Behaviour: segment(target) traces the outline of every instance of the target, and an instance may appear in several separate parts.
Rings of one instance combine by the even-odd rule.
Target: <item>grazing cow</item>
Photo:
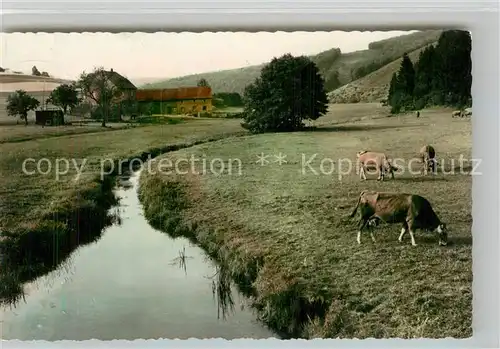
[[[462,115],[462,111],[458,110],[454,111],[452,113],[452,118],[457,117],[461,117]]]
[[[388,158],[385,153],[377,152],[373,152],[364,150],[357,153],[358,164],[360,171],[360,178],[366,180],[366,176],[365,171],[366,169],[375,167],[379,174],[377,180],[384,180],[385,171],[388,170],[391,174],[393,180],[394,178],[394,170],[398,169],[393,166]]]
[[[439,245],[443,246],[447,244],[447,231],[446,224],[440,221],[428,200],[421,196],[413,194],[382,192],[368,191],[366,190],[361,192],[356,206],[350,216],[352,218],[356,213],[359,207],[361,217],[358,223],[359,229],[357,236],[357,243],[361,244],[361,233],[367,224],[372,239],[375,243],[372,226],[377,225],[377,220],[390,224],[399,223],[403,224],[399,240],[400,243],[407,230],[409,231],[412,246],[416,246],[414,236],[414,232],[418,229],[423,229],[432,231],[436,231],[439,235]]]
[[[435,173],[436,169],[435,150],[431,145],[425,145],[420,149],[419,153],[419,157],[423,164],[422,172],[423,172],[426,176],[429,170],[433,173]]]

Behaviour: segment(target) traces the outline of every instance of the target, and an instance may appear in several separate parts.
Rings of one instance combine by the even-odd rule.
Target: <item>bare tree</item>
[[[82,73],[77,83],[78,87],[80,87],[82,95],[86,98],[92,100],[97,105],[100,110],[102,118],[102,127],[105,127],[113,104],[118,102],[121,95],[121,91],[110,79],[110,73],[103,68],[99,67],[94,69],[93,73]]]

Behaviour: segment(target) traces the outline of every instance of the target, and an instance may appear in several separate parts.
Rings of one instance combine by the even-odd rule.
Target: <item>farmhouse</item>
[[[136,91],[136,100],[141,110],[150,109],[147,111],[151,114],[189,114],[211,112],[212,108],[212,91],[210,87],[179,87],[181,88],[159,89],[141,89]]]
[[[118,95],[116,96],[115,101],[131,100],[135,97],[135,93],[137,89],[135,85],[126,78],[116,72],[112,68],[108,71],[103,71],[106,75],[106,79],[108,83],[112,85],[115,89],[119,91]],[[95,102],[90,99],[89,100],[90,103],[95,104]],[[96,74],[92,73],[88,75]]]
[[[131,114],[130,105],[135,99],[136,86],[126,78],[113,70],[112,68],[108,71],[104,71],[106,83],[113,89],[114,96],[112,102],[112,108],[111,113],[108,117],[108,120],[120,119],[122,115]],[[101,114],[95,100],[81,95],[81,91],[79,91],[80,97],[84,97],[83,100],[84,104],[90,105],[93,113]],[[96,93],[99,93],[100,89],[97,85],[92,92],[96,97]],[[99,78],[94,81],[99,81],[102,78]],[[89,75],[97,74],[95,73],[90,73]]]

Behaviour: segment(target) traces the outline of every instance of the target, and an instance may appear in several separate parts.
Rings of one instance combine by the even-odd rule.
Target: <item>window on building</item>
[[[203,111],[206,111],[207,107],[204,105],[202,108]]]

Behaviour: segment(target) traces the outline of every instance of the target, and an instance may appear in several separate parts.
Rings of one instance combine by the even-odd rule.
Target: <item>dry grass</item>
[[[234,277],[244,285],[251,285],[261,318],[276,330],[303,337],[403,337],[471,337],[472,295],[471,176],[458,174],[423,178],[417,175],[401,174],[382,183],[372,179],[362,183],[354,172],[338,180],[338,173],[327,175],[301,174],[302,153],[307,157],[318,154],[312,165],[318,171],[322,157],[354,159],[359,149],[387,150],[393,157],[413,158],[422,145],[428,143],[436,147],[438,158],[448,161],[462,154],[468,159],[471,155],[471,121],[452,119],[447,110],[425,110],[419,120],[411,115],[371,119],[375,114],[372,105],[364,105],[357,104],[350,110],[348,106],[333,107],[332,113],[316,131],[281,134],[268,134],[231,138],[167,154],[153,161],[153,170],[161,158],[188,158],[192,155],[208,159],[242,159],[242,175],[230,175],[227,170],[221,174],[149,175],[144,171],[141,177],[141,199],[144,204],[146,216],[154,225],[172,234],[190,236],[228,267]],[[402,243],[398,243],[399,226],[382,225],[376,229],[376,244],[365,233],[360,246],[356,242],[356,220],[346,219],[362,189],[418,193],[428,198],[442,220],[451,228],[448,247],[438,247],[437,236],[420,232],[416,233],[417,247],[412,247],[407,239]],[[260,152],[271,154],[286,153],[287,164],[272,163],[262,167],[255,163]],[[355,116],[359,121],[333,125],[334,118],[347,119]]]
[[[16,137],[29,137],[23,132],[34,131],[32,135],[33,139],[20,142],[9,142],[8,135],[3,137],[4,143],[0,144],[0,151],[2,155],[0,162],[0,189],[2,196],[0,203],[0,217],[2,224],[7,217],[12,215],[15,222],[28,221],[46,209],[49,203],[58,201],[83,187],[100,174],[101,159],[123,159],[137,156],[154,148],[177,144],[189,144],[197,141],[214,137],[221,137],[238,132],[245,131],[241,128],[239,120],[230,120],[215,119],[211,120],[196,120],[177,125],[163,125],[147,126],[128,129],[84,134],[63,135],[45,134],[58,128],[46,128],[26,127],[21,125],[13,128],[18,130]],[[76,159],[80,165],[85,158],[86,160],[84,171],[78,182],[74,181],[76,170],[72,165],[67,174],[61,175],[60,180],[56,181],[54,170],[46,175],[41,174],[29,175],[22,173],[22,162],[28,158],[39,159],[48,158],[54,167],[56,158]],[[39,133],[44,133],[45,138],[39,138]],[[68,128],[70,132],[74,129]]]

